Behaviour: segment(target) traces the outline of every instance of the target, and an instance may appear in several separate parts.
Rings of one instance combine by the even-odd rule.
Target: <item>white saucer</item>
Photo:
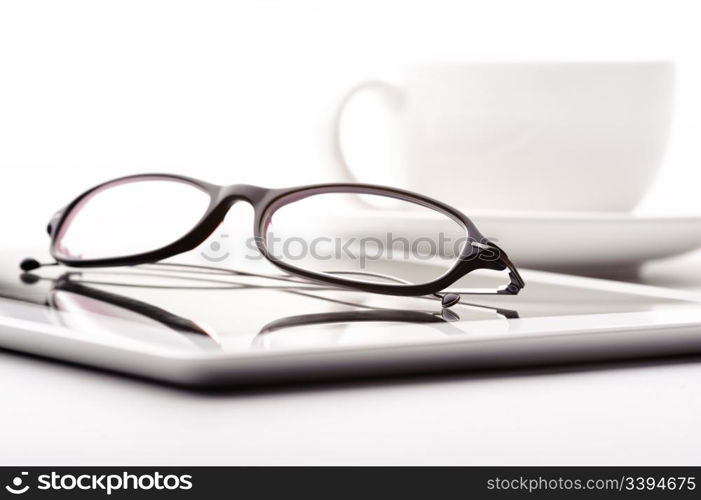
[[[525,267],[565,270],[569,268],[585,270],[589,268],[634,268],[646,261],[681,254],[701,247],[701,216],[655,216],[630,213],[582,212],[496,212],[476,211],[468,215],[487,238],[496,238],[513,259]]]
[[[485,211],[471,210],[464,212],[471,218],[483,235],[501,245],[517,265],[539,269],[607,275],[630,272],[645,261],[678,255],[701,247],[701,216],[654,216],[629,213],[593,212],[535,212]],[[383,220],[397,221],[397,230],[417,237],[435,230],[435,219],[430,216],[393,211],[391,215],[386,212]],[[358,217],[358,223],[367,225],[368,218],[363,217],[364,223]]]

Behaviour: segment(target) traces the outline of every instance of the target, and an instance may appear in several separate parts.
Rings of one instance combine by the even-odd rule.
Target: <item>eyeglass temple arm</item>
[[[174,271],[183,272],[182,267],[189,272],[214,272],[218,274],[254,277],[284,281],[302,285],[298,287],[270,286],[257,286],[247,285],[243,288],[263,288],[276,289],[290,293],[335,303],[368,309],[376,309],[387,310],[383,308],[378,308],[363,304],[314,295],[313,291],[321,291],[336,290],[335,287],[328,288],[312,283],[306,283],[300,278],[293,277],[289,275],[273,275],[256,273],[245,271],[192,264],[159,262],[148,265],[157,267],[170,268]],[[460,291],[451,294],[457,297],[460,304],[465,306],[492,311],[508,319],[519,318],[518,312],[514,310],[477,304],[460,300]],[[400,278],[385,274],[363,271],[326,271],[330,274],[353,274],[376,277],[399,283],[409,284],[409,282]],[[446,297],[451,293],[436,294],[421,296],[416,298],[431,300],[436,299],[441,300],[443,309],[440,314],[446,313]],[[485,295],[496,295],[496,290],[489,289],[484,292]],[[466,294],[476,294],[473,292],[466,292]]]
[[[193,264],[159,262],[148,265],[152,266],[176,269],[181,268],[194,270],[189,272],[213,272],[238,276],[258,277],[262,278],[285,281],[302,285],[298,290],[292,289],[286,289],[285,291],[333,302],[340,302],[346,305],[360,306],[360,305],[300,292],[301,289],[322,290],[335,290],[335,287],[325,288],[310,282],[306,282],[301,278],[297,278],[290,275],[275,275],[265,274]],[[460,294],[473,295],[494,295],[500,292],[493,289],[487,289],[483,291],[472,289],[467,292],[455,291],[451,290],[419,297],[426,299],[437,299],[441,300],[443,308],[450,307],[458,302],[463,305],[484,309],[491,310],[507,318],[519,318],[518,311],[502,308],[498,308],[466,302],[460,300]],[[397,283],[409,284],[409,282],[400,278],[386,274],[364,271],[333,271],[325,271],[330,274],[347,275],[362,275],[385,279]],[[511,268],[516,274],[517,283],[524,283],[511,263]],[[366,304],[361,307],[368,308]],[[456,303],[451,301],[457,299]]]

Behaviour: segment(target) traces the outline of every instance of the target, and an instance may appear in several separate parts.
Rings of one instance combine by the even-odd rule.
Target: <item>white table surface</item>
[[[437,376],[419,378],[218,393],[192,392],[0,351],[0,392],[1,396],[0,457],[1,465],[77,465],[141,464],[145,465],[364,464],[594,465],[701,464],[701,357],[661,362],[642,362],[484,374]],[[701,290],[701,254],[647,267],[643,274],[645,282]]]

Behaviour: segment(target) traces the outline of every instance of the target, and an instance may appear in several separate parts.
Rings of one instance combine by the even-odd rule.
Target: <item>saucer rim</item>
[[[462,212],[470,218],[479,219],[505,220],[510,219],[547,222],[556,221],[611,222],[640,223],[655,222],[678,223],[701,222],[701,214],[665,214],[641,212],[567,211],[523,211],[482,209],[464,210]],[[403,219],[413,219],[417,220],[432,219],[434,215],[425,211],[414,213],[392,209],[376,209],[368,208],[366,213],[369,217],[380,212],[386,215],[391,214]]]

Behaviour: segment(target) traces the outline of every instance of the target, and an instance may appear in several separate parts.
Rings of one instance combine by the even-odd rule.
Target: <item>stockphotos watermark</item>
[[[269,255],[281,261],[303,261],[308,260],[327,261],[340,260],[357,262],[360,269],[366,269],[369,262],[383,260],[424,261],[433,261],[437,259],[453,261],[459,260],[468,261],[478,258],[484,261],[497,261],[500,257],[500,249],[488,244],[498,240],[485,238],[477,239],[466,236],[456,237],[440,232],[432,237],[427,236],[411,238],[394,235],[391,231],[380,237],[373,236],[363,237],[340,237],[324,236],[306,237],[293,235],[282,238],[270,232],[266,238],[248,238],[245,243],[247,251],[245,260],[259,260],[265,258],[259,250],[259,244],[264,247]],[[208,262],[222,262],[232,256],[227,247],[229,235],[223,232],[199,253]],[[463,252],[467,245],[469,251]]]
[[[38,475],[33,479],[26,470],[13,477],[5,487],[6,491],[14,495],[22,495],[31,490],[46,491],[65,491],[98,492],[108,495],[118,491],[148,491],[152,490],[166,492],[179,490],[184,491],[191,490],[193,486],[192,476],[188,474],[164,474],[157,472],[139,474],[126,472],[105,474],[81,474],[52,472]]]

